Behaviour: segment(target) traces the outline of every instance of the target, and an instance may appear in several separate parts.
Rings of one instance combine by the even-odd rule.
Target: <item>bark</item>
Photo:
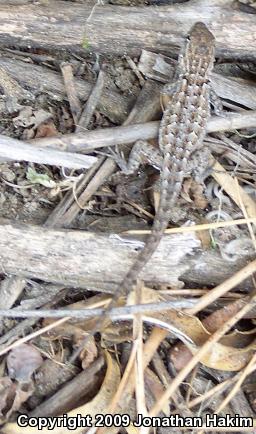
[[[24,224],[14,224],[8,221],[3,221],[0,225],[0,265],[3,272],[14,274],[27,278],[35,278],[67,286],[79,287],[106,292],[114,292],[119,283],[135,259],[138,249],[142,247],[141,240],[114,234],[97,234],[92,232],[48,229]],[[229,262],[222,259],[217,252],[207,251],[202,251],[199,240],[193,232],[165,236],[161,242],[159,247],[141,274],[140,278],[148,283],[166,284],[180,286],[180,279],[184,274],[189,282],[208,286],[220,283],[242,267],[245,261]],[[248,288],[243,282],[243,289]]]
[[[60,73],[53,71],[46,67],[29,63],[29,64],[19,60],[2,57],[0,59],[0,68],[3,69],[25,89],[30,89],[29,93],[27,92],[25,99],[29,101],[34,99],[38,94],[45,93],[49,94],[53,100],[59,100],[66,99],[66,91],[63,80]],[[113,122],[120,123],[125,120],[136,99],[134,96],[123,96],[117,92],[105,88],[98,105],[98,109]],[[80,100],[83,101],[87,100],[93,87],[93,84],[84,80],[75,77],[75,84]],[[1,6],[0,8],[0,20],[1,18]],[[13,96],[13,91],[10,95]],[[1,107],[1,100],[0,102],[0,109]]]
[[[52,0],[48,2],[11,6],[0,5],[0,32],[2,46],[19,46],[27,49],[42,48],[48,50],[54,49],[75,51],[80,53],[89,52],[136,55],[140,54],[142,48],[164,53],[168,53],[174,47],[180,47],[188,31],[193,23],[197,21],[204,21],[213,32],[216,38],[217,54],[226,57],[255,58],[256,21],[253,14],[248,14],[235,9],[233,0],[215,0],[211,1],[193,0],[180,4],[155,7],[128,7],[108,5],[100,5],[95,2],[88,2],[81,4]]]

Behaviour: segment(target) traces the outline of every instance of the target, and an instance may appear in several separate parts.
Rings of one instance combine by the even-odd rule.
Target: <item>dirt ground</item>
[[[0,332],[0,419],[2,433],[36,432],[33,427],[23,429],[16,423],[20,415],[42,418],[66,414],[71,417],[109,413],[125,415],[119,428],[112,426],[110,432],[141,432],[132,425],[138,413],[162,418],[180,414],[183,419],[198,416],[204,421],[207,414],[219,414],[227,425],[227,415],[233,418],[238,414],[255,420],[255,232],[255,122],[255,58],[228,59],[223,55],[217,55],[213,77],[213,89],[220,89],[223,112],[219,117],[223,128],[209,127],[204,146],[184,181],[180,196],[173,207],[169,226],[173,232],[166,236],[139,281],[137,292],[128,296],[129,306],[125,305],[124,297],[118,297],[117,305],[121,309],[116,318],[93,336],[87,335],[95,326],[98,310],[105,307],[143,244],[145,232],[150,230],[159,201],[159,168],[144,159],[135,173],[127,174],[123,170],[131,149],[128,139],[119,142],[113,132],[114,146],[90,147],[90,132],[128,125],[132,131],[134,124],[144,124],[161,119],[164,106],[160,94],[177,62],[177,43],[166,56],[148,49],[141,55],[102,53],[59,49],[25,48],[14,39],[13,45],[0,43],[0,134],[48,150],[47,140],[74,138],[69,148],[72,154],[75,141],[84,134],[86,148],[81,154],[98,158],[90,168],[64,168],[57,164],[40,163],[11,157],[15,150],[10,143],[10,159],[0,155],[0,197],[1,237]],[[106,6],[135,8],[182,7],[183,2],[172,2],[111,0]],[[143,329],[137,307],[143,303],[151,303],[152,311],[142,310],[145,320]],[[157,428],[158,433],[184,432],[179,425]],[[236,122],[241,114],[238,126],[225,126],[230,115]],[[0,1],[0,22],[5,19],[5,4]],[[157,150],[158,142],[156,135],[148,141]],[[52,433],[67,433],[68,429],[54,427]],[[20,75],[10,74],[16,62]],[[255,2],[247,2],[250,12],[255,11]],[[246,112],[253,120],[244,122]],[[55,317],[50,313],[58,311],[63,314]],[[76,428],[75,433],[91,432]],[[11,308],[16,311],[17,317],[10,313]],[[86,123],[81,121],[86,110]],[[87,5],[86,2],[67,2]],[[50,9],[50,1],[43,6]]]

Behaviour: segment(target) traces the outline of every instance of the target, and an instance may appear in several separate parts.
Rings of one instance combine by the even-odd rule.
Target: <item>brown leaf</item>
[[[27,344],[22,344],[10,351],[7,357],[7,365],[9,376],[13,378],[22,383],[29,382],[34,371],[39,368],[43,361],[42,357],[39,351],[31,345]]]
[[[21,127],[26,128],[31,127],[36,128],[41,124],[46,121],[52,116],[51,113],[47,112],[43,109],[33,110],[31,106],[27,106],[21,109],[19,114],[17,117],[13,118],[13,122],[16,127]]]
[[[16,391],[13,403],[11,407],[7,413],[6,416],[7,419],[15,412],[20,409],[21,405],[25,402],[26,402],[29,397],[33,394],[34,388],[32,384],[32,383],[26,385],[26,387],[23,385],[17,385]]]
[[[199,321],[192,323],[192,320],[187,319],[187,325],[182,324],[182,330],[192,338],[196,345],[194,348],[187,342],[185,348],[184,344],[179,343],[172,348],[169,355],[176,369],[181,370],[188,362],[196,351],[209,337],[211,333],[213,333],[220,327],[230,318],[238,312],[244,305],[245,300],[241,299],[231,303],[215,312],[210,315],[201,322]],[[255,348],[255,329],[247,332],[241,332],[237,330],[222,337],[219,342],[213,345],[210,352],[200,361],[209,367],[229,371],[237,371],[243,368],[248,362]],[[171,313],[169,313],[167,322],[172,321],[178,328],[180,327]],[[189,331],[189,327],[193,327],[193,331]]]
[[[150,390],[154,396],[156,400],[160,398],[164,392],[165,390],[161,382],[158,377],[151,369],[147,368],[145,370],[145,384]],[[163,408],[164,413],[168,416],[170,413],[169,403],[167,402],[165,406],[165,408]]]
[[[115,360],[106,352],[107,365],[107,369],[106,373],[105,378],[98,394],[89,402],[67,413],[67,418],[75,418],[78,414],[83,415],[90,415],[93,421],[96,414],[100,413],[105,414],[116,391],[120,382],[120,371],[119,366]],[[7,423],[2,429],[3,434],[26,434],[35,434],[35,427],[23,427],[22,429],[15,423]],[[70,434],[70,429],[63,427],[55,427],[51,432],[54,434]],[[72,433],[77,434],[82,434],[84,431],[84,427],[79,427],[72,431]],[[43,434],[50,432],[47,427],[39,431]]]
[[[9,377],[2,377],[0,380],[0,423],[4,423],[13,413],[20,409],[21,405],[30,397],[34,389],[32,384],[27,384],[19,385],[18,383],[14,383]]]
[[[53,121],[51,120],[46,123],[44,123],[38,126],[35,138],[49,137],[58,136],[58,134],[59,134]]]
[[[218,342],[212,345],[211,350],[199,361],[211,368],[229,371],[237,371],[243,368],[248,362],[252,354],[256,347],[255,332],[251,334],[235,330],[234,332],[221,338]],[[162,327],[166,323],[166,329],[171,328],[175,336],[182,340],[188,349],[194,354],[198,351],[205,342],[210,338],[211,334],[205,327],[203,323],[196,317],[185,313],[169,309],[171,310],[154,313],[150,312],[143,314],[144,320],[150,323],[150,319],[155,320],[154,324],[157,325],[157,320]],[[244,304],[245,300],[238,300],[228,309],[225,307],[224,311],[228,310],[228,316],[223,316],[223,323],[241,309]],[[154,291],[143,291],[143,301],[147,302],[155,297],[155,301],[159,300],[159,295]],[[172,360],[178,361],[178,356],[182,359],[183,355],[181,350],[182,346],[179,345],[180,354],[178,354],[177,346],[172,349],[173,355]],[[221,326],[219,314],[218,316],[218,323],[216,320],[216,325]],[[184,349],[186,355],[188,356],[188,351]],[[182,365],[181,359],[178,366]],[[212,320],[211,325],[214,325]]]
[[[194,204],[196,208],[204,209],[207,207],[208,203],[207,199],[206,198],[203,193],[204,189],[202,185],[194,181],[192,181],[191,188],[191,192],[194,199]]]
[[[98,354],[98,352],[96,344],[93,336],[90,336],[90,337],[86,344],[86,345],[85,349],[84,347],[80,354],[80,358],[82,362],[82,367],[84,370],[91,365],[93,361],[97,358]],[[79,347],[79,340],[77,343]]]
[[[15,395],[15,391],[16,387],[13,383],[9,377],[4,377],[0,378],[0,416],[2,417],[10,407],[12,402],[13,402]]]

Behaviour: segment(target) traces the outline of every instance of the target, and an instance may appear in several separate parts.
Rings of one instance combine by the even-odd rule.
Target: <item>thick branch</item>
[[[129,239],[120,236],[107,234],[101,235],[84,231],[58,230],[49,229],[28,225],[13,224],[8,221],[4,221],[0,226],[0,265],[3,272],[13,274],[18,274],[22,277],[31,278],[36,278],[64,285],[104,291],[113,292],[135,259],[138,250],[142,245],[141,241]],[[179,278],[185,274],[188,281],[204,285],[220,283],[242,267],[243,262],[225,262],[217,253],[200,251],[200,242],[193,232],[181,234],[169,235],[163,238],[159,247],[140,276],[143,281],[173,285],[179,285]]]
[[[180,46],[191,25],[196,21],[204,21],[213,32],[216,38],[217,53],[222,56],[245,57],[255,58],[255,46],[256,24],[254,15],[244,13],[234,8],[232,0],[215,0],[211,2],[190,1],[180,4],[156,7],[124,7],[108,5],[96,5],[89,2],[81,4],[51,0],[50,2],[17,6],[6,6],[0,5],[0,34],[2,44],[11,46],[16,45],[25,47],[40,47],[46,49],[66,49],[80,51],[84,50],[105,53],[138,55],[142,48],[168,53],[171,48]]]

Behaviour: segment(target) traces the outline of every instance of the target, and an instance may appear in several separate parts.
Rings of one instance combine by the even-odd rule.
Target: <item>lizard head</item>
[[[188,35],[188,40],[186,48],[186,54],[188,58],[194,59],[195,63],[197,63],[199,67],[203,64],[207,73],[207,69],[212,67],[212,65],[214,58],[214,45],[215,39],[213,35],[209,30],[206,25],[202,22],[196,22],[192,27]],[[195,64],[193,66],[195,70]]]

